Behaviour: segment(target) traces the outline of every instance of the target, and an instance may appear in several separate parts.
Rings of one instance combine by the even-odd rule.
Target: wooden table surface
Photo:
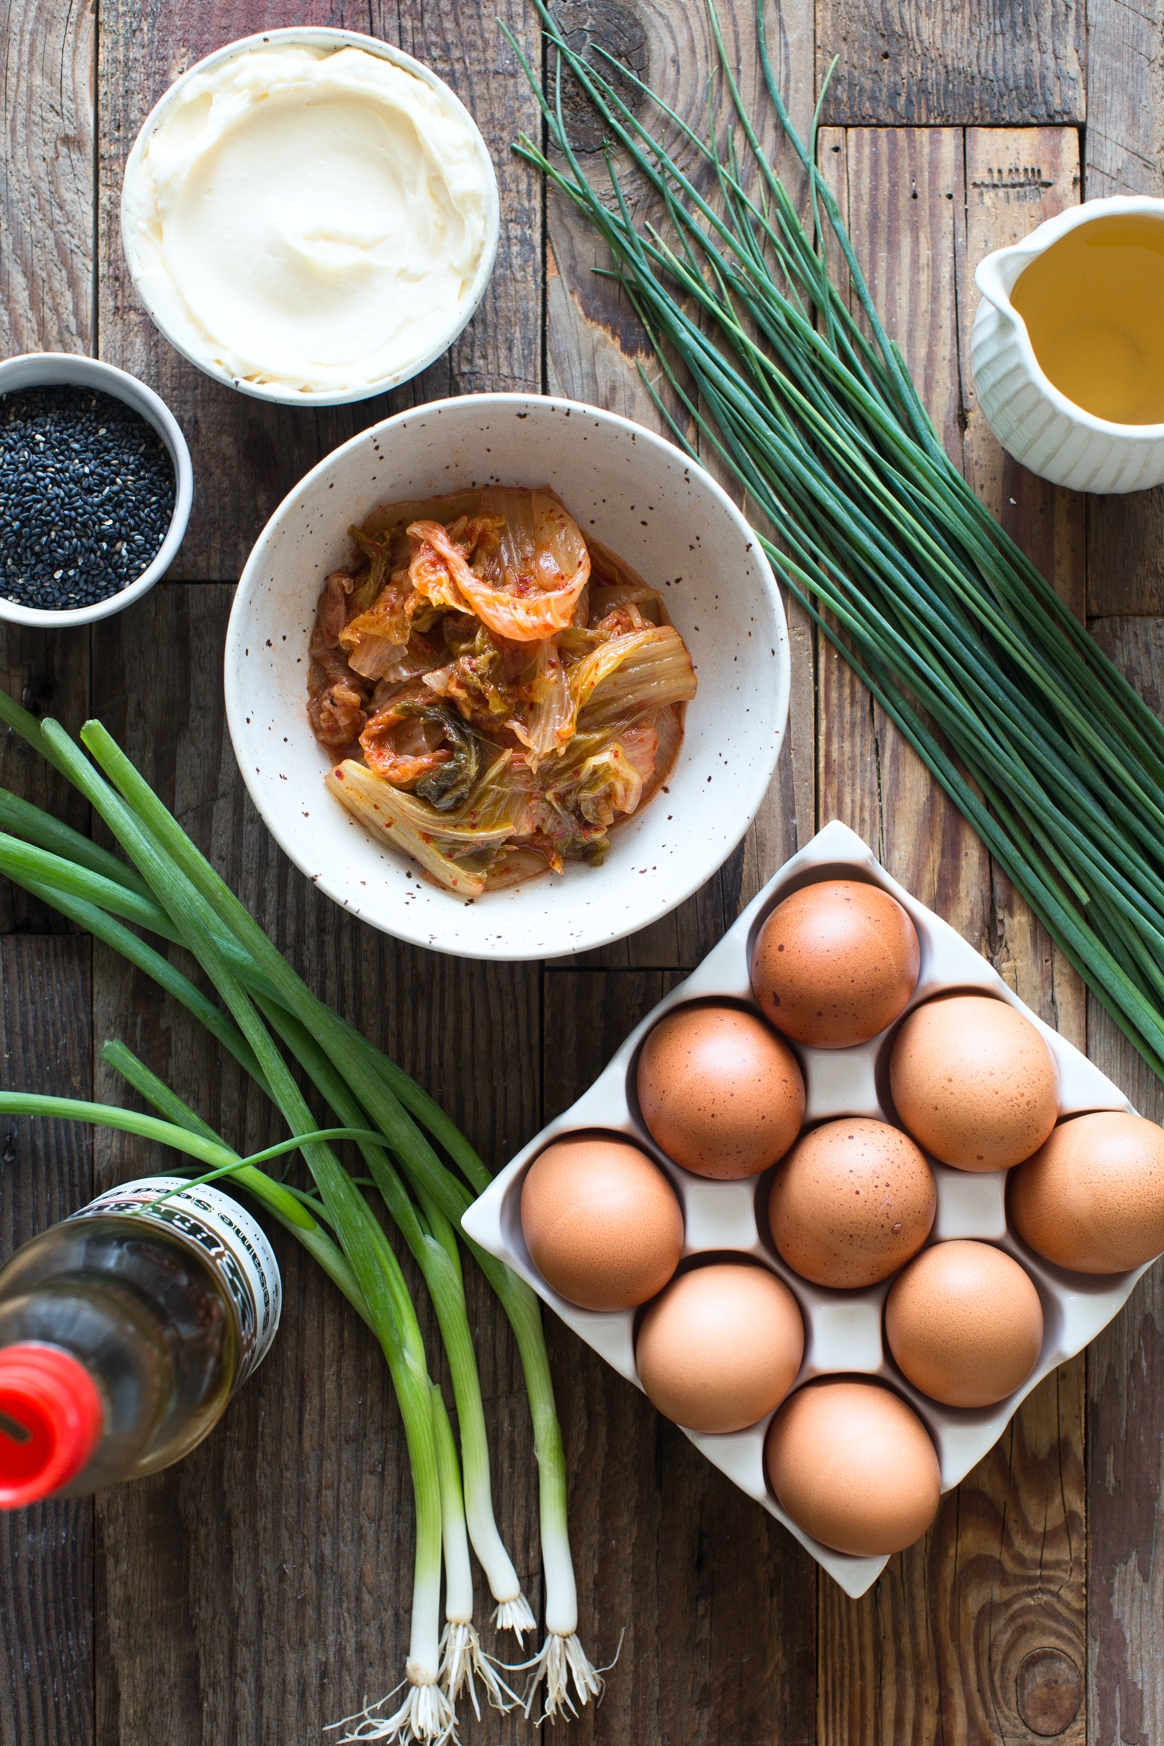
[[[145,602],[89,631],[6,633],[0,681],[37,711],[106,722],[315,988],[422,1080],[497,1167],[588,1083],[635,1021],[698,961],[780,861],[835,815],[863,834],[893,874],[979,946],[1027,1002],[1089,1053],[1147,1115],[1164,1118],[1164,1092],[1098,1010],[975,839],[844,666],[793,617],[793,707],[787,744],[767,805],[721,874],[672,916],[616,947],[555,964],[470,964],[399,945],[341,914],[286,863],[247,802],[224,729],[220,669],[232,584],[267,514],[317,457],[386,412],[453,392],[514,388],[567,393],[655,423],[634,363],[649,354],[630,310],[592,269],[596,245],[508,149],[536,113],[494,19],[499,12],[537,63],[537,32],[526,0],[100,0],[8,0],[3,12],[0,316],[5,351],[95,352],[157,386],[183,423],[196,463],[196,507],[178,563]],[[602,1707],[570,1725],[569,1742],[891,1746],[1059,1740],[1081,1746],[1159,1746],[1164,1740],[1164,1287],[1156,1269],[1100,1340],[1038,1387],[993,1451],[943,1503],[932,1531],[852,1603],[783,1531],[561,1325],[547,1327],[568,1454],[583,1639],[600,1662],[626,1637]],[[284,1332],[211,1439],[176,1468],[89,1501],[47,1505],[0,1518],[0,1746],[288,1746],[396,1683],[406,1651],[412,1508],[400,1426],[381,1355],[324,1278],[276,1233],[288,1291]],[[479,314],[448,356],[395,396],[331,412],[275,409],[215,387],[167,348],[136,303],[117,237],[122,163],[147,110],[178,73],[219,44],[265,27],[306,22],[368,29],[431,63],[473,110],[495,157],[504,208],[499,264]],[[1164,0],[785,0],[773,29],[794,115],[806,120],[816,79],[839,54],[820,145],[890,331],[899,337],[950,453],[1156,707],[1164,642],[1161,492],[1091,500],[1050,489],[1003,458],[977,413],[966,364],[975,260],[1083,195],[1164,191]],[[278,1127],[236,1070],[153,986],[19,892],[0,895],[0,1012],[4,1084],[118,1101],[123,1090],[97,1059],[103,1039],[120,1036],[242,1149],[273,1139]],[[120,1139],[8,1120],[0,1137],[0,1255],[109,1184],[162,1162]],[[703,110],[709,39],[699,0],[570,0],[562,17],[614,46],[696,120]],[[471,1284],[502,1527],[531,1597],[539,1593],[530,1442],[514,1350],[492,1302]],[[88,829],[86,808],[9,736],[0,781]],[[750,0],[720,0],[745,90],[757,88]],[[467,1741],[516,1743],[536,1730],[490,1717]]]

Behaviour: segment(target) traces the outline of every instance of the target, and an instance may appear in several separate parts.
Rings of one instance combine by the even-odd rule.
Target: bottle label
[[[236,1389],[253,1373],[268,1351],[280,1323],[282,1293],[280,1269],[265,1233],[247,1209],[211,1184],[190,1187],[182,1177],[158,1176],[133,1181],[108,1191],[71,1216],[75,1219],[133,1213],[164,1225],[198,1247],[219,1274],[237,1310],[241,1347]],[[164,1194],[170,1197],[153,1205]]]

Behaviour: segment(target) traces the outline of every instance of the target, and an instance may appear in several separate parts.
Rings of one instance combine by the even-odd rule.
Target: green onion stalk
[[[127,805],[103,781],[60,726],[50,720],[40,730],[65,772],[103,817],[214,984],[256,1058],[269,1091],[292,1133],[311,1136],[300,1147],[336,1235],[364,1296],[400,1402],[412,1474],[416,1520],[416,1547],[410,1651],[406,1664],[407,1696],[398,1713],[385,1724],[386,1737],[396,1737],[409,1727],[416,1738],[446,1739],[456,1718],[440,1682],[441,1500],[430,1404],[427,1362],[412,1300],[396,1258],[368,1204],[330,1147],[313,1136],[319,1126],[274,1039],[220,946],[212,916],[204,900]]]
[[[55,723],[38,721],[0,692],[0,716],[84,792],[134,863],[133,868],[27,802],[0,793],[0,870],[87,929],[146,973],[198,1018],[274,1100],[295,1132],[305,1134],[312,1125],[274,1037],[303,1067],[346,1129],[360,1130],[359,1144],[373,1183],[421,1267],[445,1341],[458,1415],[468,1531],[497,1603],[495,1623],[523,1632],[534,1620],[496,1528],[479,1380],[465,1306],[457,1237],[471,1250],[500,1300],[517,1339],[529,1397],[538,1465],[547,1637],[532,1667],[527,1705],[544,1681],[547,1715],[573,1710],[569,1681],[582,1704],[601,1692],[601,1681],[577,1639],[577,1601],[567,1525],[565,1464],[537,1298],[523,1281],[464,1237],[459,1219],[491,1178],[469,1143],[429,1095],[307,988],[98,723],[86,723],[81,740],[112,781],[110,785]],[[224,1001],[225,1013],[125,923],[191,947]],[[317,1185],[312,1215],[329,1223],[336,1189],[327,1168],[320,1179],[312,1148],[304,1152]],[[383,1719],[363,1713],[361,1737],[396,1737],[411,1723],[411,1714]],[[496,1696],[483,1658],[474,1667],[492,1701]],[[434,1146],[441,1146],[456,1170],[444,1163]]]
[[[474,1594],[464,1502],[455,1443],[439,1387],[430,1381],[434,1437],[440,1495],[445,1577],[445,1629],[440,1642],[440,1684],[454,1711],[462,1690],[467,1690],[476,1717],[481,1717],[474,1679],[480,1678],[491,1704],[505,1712],[518,1701],[483,1651],[473,1621]],[[209,1141],[227,1160],[233,1157],[212,1129],[120,1041],[106,1042],[101,1057],[178,1127]],[[298,1148],[299,1137],[246,1159],[226,1161],[188,1186],[197,1187],[227,1173],[254,1192],[248,1173],[257,1165]],[[262,1176],[258,1197],[281,1208],[288,1195],[295,1197],[301,1220],[306,1204],[325,1221],[327,1212],[313,1196]],[[354,1738],[374,1738],[386,1720],[367,1709],[345,1720],[359,1722]],[[358,1128],[329,1130],[318,1137],[380,1142],[382,1137]],[[349,1300],[371,1327],[370,1316],[353,1280]],[[120,1124],[140,1133],[144,1130],[127,1122],[119,1110]]]
[[[611,270],[639,313],[674,397],[672,411],[640,371],[676,441],[694,456],[699,445],[720,459],[776,533],[760,540],[782,582],[858,674],[967,819],[1088,986],[1156,1072],[1164,1073],[1164,726],[991,515],[946,455],[896,345],[886,335],[831,192],[816,165],[816,119],[807,145],[793,130],[769,55],[762,0],[755,10],[766,114],[748,113],[727,54],[713,0],[706,2],[729,119],[720,133],[692,128],[629,69],[595,44],[590,61],[574,51],[542,0],[535,0],[549,51],[549,94],[510,34],[546,123],[547,150],[523,134],[515,147],[591,223],[610,249]],[[593,107],[605,134],[608,187],[593,187],[570,142],[561,100],[564,80]],[[802,165],[810,193],[805,221],[759,141],[773,116]],[[658,224],[633,214],[623,181],[628,166],[656,203]],[[842,292],[829,275],[829,253],[843,260],[849,291]],[[638,115],[621,93],[643,100]]]
[[[226,1175],[253,1194],[315,1257],[382,1343],[383,1309],[377,1301],[370,1302],[340,1247],[321,1228],[330,1218],[322,1203],[314,1203],[318,1220],[305,1204],[313,1199],[267,1177],[261,1166],[289,1153],[336,1140],[378,1139],[362,1129],[315,1127],[244,1159],[230,1149],[123,1045],[107,1044],[102,1057],[150,1095],[182,1116],[175,1122],[100,1103],[20,1092],[0,1092],[0,1113],[72,1120],[123,1131],[172,1148],[213,1167],[184,1186],[197,1187]],[[425,1547],[423,1486],[426,1475],[417,1472],[418,1426],[409,1420],[416,1403],[412,1390],[400,1390],[397,1365],[389,1358],[405,1421],[418,1495],[418,1556],[409,1673],[410,1692],[394,1734],[409,1732],[418,1739],[448,1740],[454,1732],[455,1713],[445,1680],[440,1677],[443,1640],[433,1649],[431,1615],[440,1590],[441,1562],[439,1550],[434,1567],[430,1549]],[[446,1481],[442,1469],[448,1452],[438,1450],[432,1433],[432,1471],[438,1486],[437,1528],[439,1549],[442,1530],[447,1544],[456,1541],[457,1523],[444,1524]],[[411,1327],[395,1327],[385,1353],[400,1345],[424,1356],[414,1315]],[[173,1189],[144,1204],[135,1215],[142,1218],[181,1190]],[[506,1708],[494,1671],[485,1662],[485,1669]],[[350,1738],[372,1737],[359,1728]],[[422,1677],[430,1666],[437,1671],[433,1678]],[[450,1505],[455,1507],[457,1492],[448,1492]],[[462,1513],[459,1534],[465,1539]]]

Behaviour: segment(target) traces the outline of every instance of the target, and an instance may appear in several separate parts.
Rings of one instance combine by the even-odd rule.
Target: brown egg
[[[751,984],[765,1016],[792,1040],[823,1048],[844,1048],[870,1039],[891,1024],[901,1014],[917,983],[921,952],[913,923],[901,905],[881,888],[856,880],[830,880],[803,887],[778,905],[760,930],[752,955]]]
[[[894,1043],[890,1065],[890,1084],[898,1115],[913,1137],[941,1162],[964,1170],[985,1172],[1012,1167],[1035,1152],[1052,1130],[1058,1113],[1058,1070],[1047,1044],[1029,1019],[1001,1000],[977,995],[955,995],[919,1005],[905,1020]]]
[[[645,1312],[635,1348],[639,1374],[648,1397],[663,1415],[692,1430],[715,1433],[736,1432],[757,1422],[781,1402],[795,1379],[803,1356],[804,1334],[800,1309],[786,1285],[766,1268],[727,1262],[696,1268],[675,1278]]]
[[[1065,1269],[1088,1274],[1118,1273],[1135,1268],[1164,1251],[1164,1132],[1155,1124],[1128,1112],[1105,1111],[1081,1115],[1059,1124],[1038,1152],[1012,1172],[1008,1182],[1008,1210],[1018,1232],[1035,1252]]]
[[[895,1280],[886,1299],[885,1334],[896,1364],[914,1386],[935,1400],[957,1408],[980,1408],[1006,1398],[1028,1378],[1037,1360],[1043,1340],[1043,1311],[1035,1285],[1022,1267],[1002,1251],[984,1242],[960,1240],[938,1243],[922,1251]]]
[[[667,1014],[648,1036],[641,1051],[637,1074],[637,1093],[643,1117],[654,1139],[672,1159],[695,1174],[719,1180],[737,1180],[763,1171],[784,1155],[798,1134],[805,1107],[804,1082],[797,1062],[787,1044],[755,1015],[732,1007],[689,1005]]]
[[[907,1404],[888,1389],[874,1382],[830,1379],[808,1384],[796,1392],[775,1416],[766,1444],[767,1475],[778,1500],[796,1524],[827,1546],[858,1556],[888,1554],[907,1548],[927,1530],[937,1511],[940,1495],[940,1469],[934,1446],[922,1422]]]
[[[521,1191],[521,1227],[533,1262],[551,1287],[573,1303],[590,1310],[613,1311],[635,1307],[656,1295],[673,1275],[682,1251],[684,1228],[680,1203],[664,1173],[636,1145],[609,1136],[571,1136],[548,1146],[529,1167]]]
[[[907,1135],[881,1121],[848,1117],[826,1123],[802,1136],[776,1173],[770,1191],[768,1213],[771,1235],[781,1256],[798,1274],[821,1285],[837,1289],[858,1289],[888,1277],[918,1252],[928,1236],[937,1210],[934,1178],[925,1157]]]

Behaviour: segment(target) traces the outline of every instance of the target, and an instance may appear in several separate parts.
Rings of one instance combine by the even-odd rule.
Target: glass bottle
[[[15,1508],[51,1494],[75,1496],[162,1469],[192,1450],[216,1423],[232,1396],[265,1356],[279,1324],[282,1279],[267,1237],[250,1213],[215,1186],[187,1187],[181,1178],[158,1176],[117,1187],[23,1245],[0,1271],[0,1508]]]

